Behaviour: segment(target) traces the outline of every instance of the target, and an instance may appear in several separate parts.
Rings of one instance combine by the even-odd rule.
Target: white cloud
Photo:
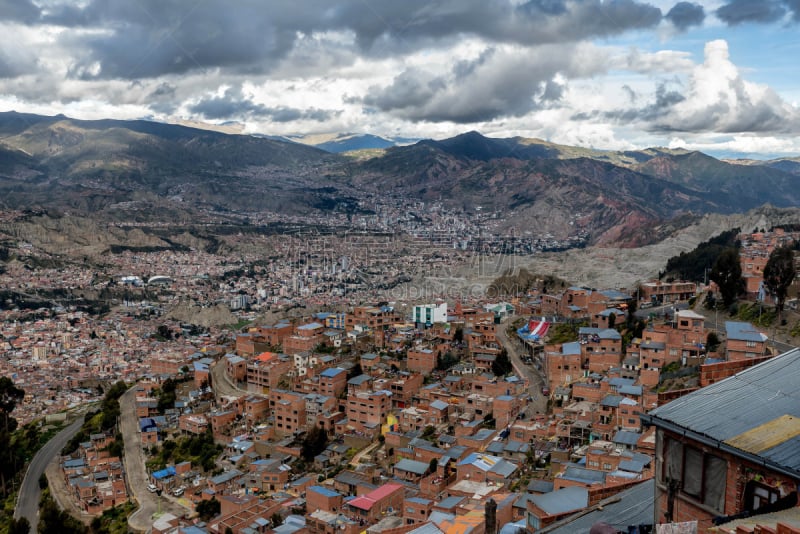
[[[684,95],[684,100],[673,105],[667,114],[658,122],[658,127],[667,130],[732,133],[743,132],[800,132],[800,119],[796,109],[784,102],[781,97],[766,85],[758,84],[743,79],[737,66],[731,62],[727,42],[722,39],[706,43],[704,62],[694,68],[688,81],[688,89]]]

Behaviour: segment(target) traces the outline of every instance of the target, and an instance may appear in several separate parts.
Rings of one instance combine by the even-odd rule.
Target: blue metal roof
[[[320,494],[326,497],[336,497],[341,495],[337,492],[321,486],[315,485],[308,488],[310,490]]]
[[[766,341],[767,337],[756,329],[751,323],[743,322],[725,321],[726,337],[729,339],[747,341],[761,342]]]
[[[621,430],[616,432],[612,440],[613,443],[631,446],[636,445],[641,437],[641,434],[637,433],[638,432],[624,431]]]
[[[328,368],[320,373],[320,376],[328,378],[333,378],[341,374],[347,372],[343,369],[339,368]]]

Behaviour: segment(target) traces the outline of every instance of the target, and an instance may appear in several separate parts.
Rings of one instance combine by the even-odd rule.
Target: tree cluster
[[[738,296],[744,292],[745,286],[742,274],[739,252],[739,248],[726,248],[718,256],[709,274],[709,278],[717,284],[723,303],[726,307],[730,307],[736,300]]]
[[[8,483],[18,474],[18,470],[22,467],[12,447],[12,433],[16,430],[18,423],[11,415],[18,402],[24,398],[24,390],[17,387],[9,377],[1,377],[0,382],[0,416],[2,420],[0,428],[0,472],[0,490],[3,496],[7,495],[9,490]]]
[[[795,279],[797,273],[795,268],[794,255],[794,243],[776,248],[771,254],[764,269],[763,274],[764,285],[771,293],[775,297],[777,312],[781,318],[789,287]]]
[[[700,244],[693,250],[670,258],[667,262],[665,270],[660,277],[674,277],[679,279],[697,282],[705,282],[706,269],[714,265],[721,253],[728,249],[738,248],[737,237],[741,229],[737,228],[722,233]]]
[[[210,427],[204,434],[184,437],[177,440],[167,440],[163,441],[160,448],[155,455],[148,463],[151,468],[163,469],[168,463],[179,463],[183,461],[191,461],[193,465],[200,465],[206,472],[214,469],[217,457],[221,451],[221,446],[215,444]]]

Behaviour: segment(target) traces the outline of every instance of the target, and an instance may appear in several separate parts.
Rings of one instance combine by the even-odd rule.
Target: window
[[[754,511],[766,505],[775,503],[780,497],[780,493],[774,488],[754,480],[750,480],[745,487],[744,508],[749,511]]]
[[[754,341],[748,341],[747,340],[746,345],[749,348],[753,348],[756,346],[756,342]]]
[[[705,453],[701,450],[667,437],[664,444],[664,462],[661,475],[661,482],[666,484],[670,480],[678,481],[680,490],[684,494],[715,510],[723,512],[725,500],[725,488],[727,472],[727,463],[724,459]]]

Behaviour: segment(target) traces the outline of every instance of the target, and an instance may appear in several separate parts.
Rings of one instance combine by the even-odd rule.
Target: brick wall
[[[731,376],[754,365],[762,362],[770,358],[770,356],[751,358],[752,359],[731,361],[702,365],[700,367],[700,386],[704,387]]]

